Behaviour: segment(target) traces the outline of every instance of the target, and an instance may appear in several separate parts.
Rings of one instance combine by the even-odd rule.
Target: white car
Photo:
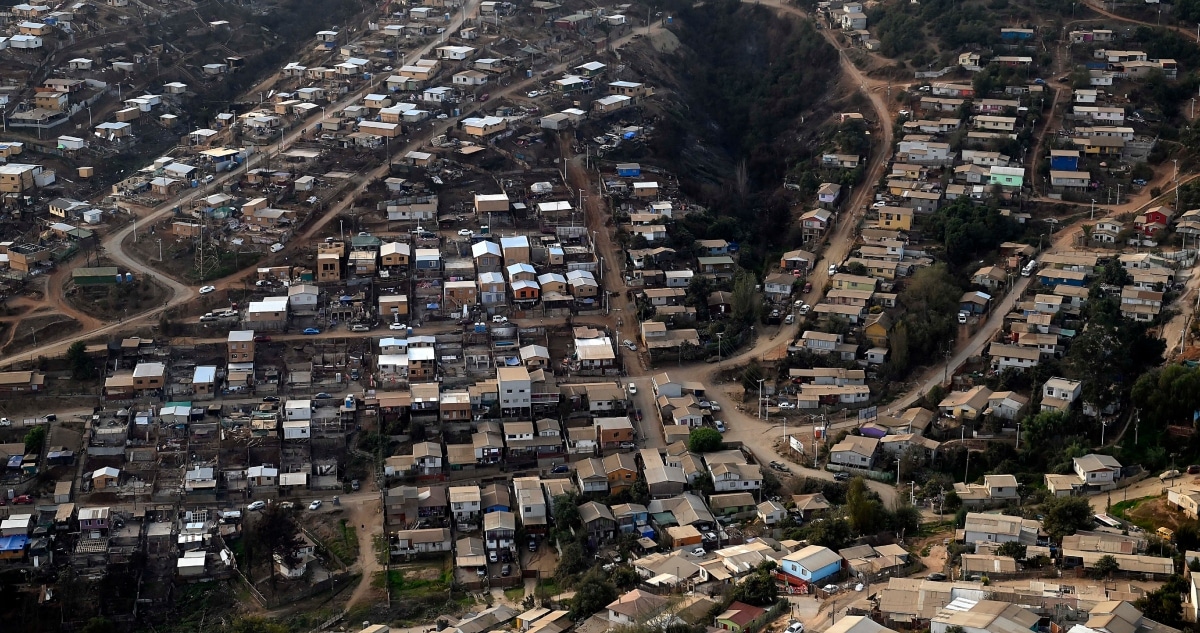
[[[799,307],[798,314],[802,316],[807,315],[811,309],[811,306],[807,304],[803,304]]]
[[[205,285],[200,288],[199,291],[200,294],[206,294],[214,292],[216,290],[215,286],[209,285]]]
[[[282,243],[276,242],[270,246],[270,252],[275,253],[282,251],[285,247]]]
[[[462,229],[458,231],[458,235],[464,237],[469,237],[473,236],[474,232],[469,229]]]
[[[407,328],[406,324],[393,322],[389,326],[389,330],[406,330]]]
[[[319,499],[313,501],[309,504],[308,509],[313,511],[317,510],[321,507],[323,502]]]
[[[255,501],[247,505],[247,510],[252,511],[263,510],[266,506],[266,502],[261,500]]]
[[[492,320],[493,323],[505,323],[509,320],[506,316],[501,315],[493,315]]]
[[[628,391],[629,395],[635,395],[637,392],[636,384],[632,382],[631,381],[628,385]]]
[[[795,405],[789,401],[780,401],[778,407],[781,409],[792,409]]]
[[[539,96],[540,96],[540,92],[535,90],[527,93],[527,98],[535,98]]]
[[[702,557],[706,555],[706,550],[702,547],[697,547],[690,551],[690,553],[696,556]]]
[[[633,341],[629,340],[623,340],[622,345],[631,351],[636,352],[638,351],[638,347]]]
[[[838,273],[838,269],[837,265],[833,264],[831,264],[828,268],[828,274],[832,276]]]
[[[803,633],[804,629],[804,626],[802,622],[795,622],[790,624],[785,631],[785,633]]]

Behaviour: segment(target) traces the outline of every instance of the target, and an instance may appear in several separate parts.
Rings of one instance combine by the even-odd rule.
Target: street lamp
[[[759,385],[758,394],[758,407],[756,410],[758,416],[761,420],[763,417],[763,410],[765,407],[763,401],[763,396],[762,392],[764,379],[759,377],[758,381]]]
[[[717,333],[718,343],[718,369],[721,364],[721,346],[723,335],[723,333]]]
[[[1089,220],[1094,219],[1094,215],[1095,207],[1096,200],[1094,198],[1092,199],[1091,200],[1091,207],[1090,216]]]

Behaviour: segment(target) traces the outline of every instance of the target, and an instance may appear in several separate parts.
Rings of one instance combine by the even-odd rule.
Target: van
[[[1021,272],[1022,277],[1030,277],[1036,271],[1037,265],[1037,260],[1031,260],[1026,263]]]

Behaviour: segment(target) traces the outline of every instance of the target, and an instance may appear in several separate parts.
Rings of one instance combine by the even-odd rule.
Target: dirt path
[[[357,566],[361,576],[360,581],[351,594],[345,606],[347,610],[366,599],[371,593],[379,590],[372,585],[376,574],[383,569],[379,562],[375,548],[375,538],[383,535],[380,504],[377,495],[374,499],[349,504],[349,520],[351,524],[358,524],[357,534],[359,551]]]

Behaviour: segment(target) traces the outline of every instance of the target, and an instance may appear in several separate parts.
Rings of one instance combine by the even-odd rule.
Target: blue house
[[[1079,287],[1084,287],[1088,273],[1077,271],[1049,268],[1045,268],[1038,272],[1039,282],[1044,286],[1049,287],[1053,287],[1057,285],[1065,285]]]
[[[493,483],[484,487],[481,492],[481,507],[484,514],[496,512],[511,512],[511,496],[508,488],[500,484]]]
[[[1028,40],[1033,38],[1034,34],[1034,30],[1030,29],[1014,28],[1001,28],[1001,36],[1002,40]]]
[[[627,177],[632,178],[641,176],[641,169],[639,163],[625,163],[623,164],[618,164],[616,168],[619,177]]]
[[[1059,171],[1078,171],[1079,159],[1079,151],[1075,150],[1051,150],[1050,155],[1051,169]]]
[[[839,573],[841,569],[842,559],[837,553],[827,547],[811,545],[783,557],[781,567],[784,574],[784,578],[789,584],[801,586],[818,583]]]

